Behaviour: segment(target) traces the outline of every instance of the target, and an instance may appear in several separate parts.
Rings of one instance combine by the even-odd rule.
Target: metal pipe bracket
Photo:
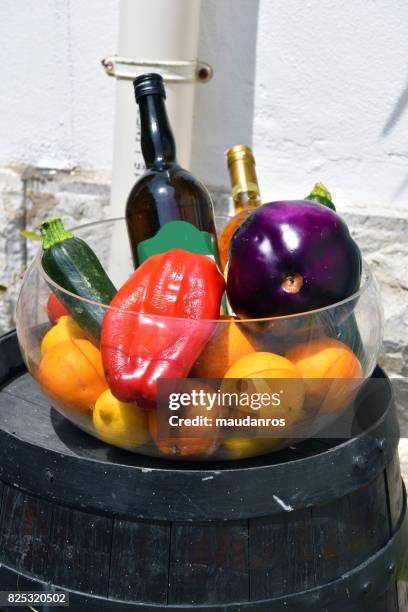
[[[114,55],[101,61],[107,75],[124,80],[132,80],[144,72],[157,72],[161,74],[165,82],[170,83],[192,83],[196,82],[205,83],[212,79],[213,73],[212,67],[207,63],[198,60],[180,61],[135,60]]]

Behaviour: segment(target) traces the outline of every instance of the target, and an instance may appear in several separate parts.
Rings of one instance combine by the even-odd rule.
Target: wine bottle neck
[[[259,207],[262,203],[260,197],[259,191],[238,191],[233,198],[235,212],[238,213],[244,210],[251,210]]]
[[[255,167],[255,162],[252,153],[249,148],[239,145],[230,149],[227,153],[232,195],[236,212],[238,213],[246,209],[256,208],[261,205],[260,191],[259,189]]]
[[[176,149],[174,137],[169,122],[166,110],[163,96],[157,94],[143,95],[138,101],[139,107],[141,126],[141,143],[142,153],[147,167],[158,166],[164,166],[176,163]]]

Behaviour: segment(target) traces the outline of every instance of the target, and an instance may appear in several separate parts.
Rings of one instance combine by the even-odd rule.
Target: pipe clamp
[[[143,60],[135,60],[114,55],[101,61],[107,75],[112,76],[118,79],[132,80],[144,72],[159,72],[166,83],[186,83],[199,82],[204,83],[209,81],[213,75],[213,68],[207,63],[196,60],[184,61],[165,61]]]

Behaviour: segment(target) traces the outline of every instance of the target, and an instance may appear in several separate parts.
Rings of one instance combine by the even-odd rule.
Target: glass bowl
[[[230,460],[266,454],[286,447],[294,441],[317,436],[344,415],[358,396],[359,389],[375,368],[382,338],[382,309],[378,287],[368,266],[364,263],[360,290],[345,300],[328,307],[300,314],[264,319],[239,320],[225,315],[218,320],[194,320],[118,311],[128,335],[133,336],[127,353],[122,355],[124,386],[139,375],[141,350],[148,361],[150,346],[156,366],[182,355],[183,367],[174,379],[161,378],[154,380],[147,395],[142,392],[132,401],[115,398],[107,384],[103,367],[105,350],[67,315],[52,324],[49,315],[50,295],[63,296],[66,291],[51,280],[41,266],[41,248],[26,273],[17,307],[17,334],[24,360],[30,373],[59,412],[82,430],[112,445],[145,455],[183,460]],[[72,230],[74,235],[85,240],[95,252],[117,288],[134,272],[124,219],[114,219],[80,226]],[[90,301],[76,297],[77,310]],[[110,306],[94,304],[104,316]],[[141,337],[148,338],[149,346],[139,346]],[[108,350],[116,350],[114,337]]]

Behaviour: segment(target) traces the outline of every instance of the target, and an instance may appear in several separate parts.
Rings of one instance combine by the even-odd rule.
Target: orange
[[[298,370],[290,360],[278,354],[267,352],[254,352],[242,357],[231,366],[225,374],[225,378],[298,378],[299,374]]]
[[[180,405],[177,410],[171,410],[161,413],[158,420],[157,410],[149,411],[149,428],[151,436],[161,454],[171,458],[202,458],[212,455],[219,445],[219,430],[216,420],[220,413],[217,404],[211,410],[207,410],[207,406],[200,403],[196,406],[191,403],[187,405]],[[177,387],[177,391],[190,394],[194,391],[202,390],[208,393],[214,393],[213,389],[205,385],[196,385],[192,379],[186,379]],[[188,419],[195,419],[199,421],[201,417],[209,417],[208,425],[199,422],[193,424],[185,421]],[[169,423],[170,417],[176,417],[178,423]],[[165,410],[164,406],[159,402],[158,410]]]
[[[107,387],[104,375],[100,351],[87,339],[72,339],[58,343],[51,347],[43,356],[38,367],[37,380],[46,393],[61,405],[82,412],[86,412],[92,409],[97,399]]]
[[[112,395],[110,389],[106,389],[97,400],[92,414],[93,424],[98,435],[101,439],[110,444],[124,448],[134,450],[145,443],[150,439],[148,427],[148,420],[147,413],[140,408],[136,403],[125,403],[120,401]]]
[[[223,378],[227,370],[240,358],[255,351],[255,349],[248,336],[246,335],[242,324],[233,322],[233,317],[224,318],[231,320],[230,324],[225,322],[217,324],[217,328],[203,351],[198,358],[190,374],[190,377],[201,378]]]
[[[150,434],[161,454],[171,458],[201,458],[211,455],[218,445],[217,439],[217,431],[215,426],[205,434],[209,437],[197,438],[197,427],[181,426],[178,431],[181,437],[172,436],[166,437],[159,436],[157,420],[157,411],[149,411],[149,426]],[[202,410],[186,409],[183,412],[183,417],[192,418],[201,414],[206,414]],[[193,432],[194,437],[191,437]]]
[[[277,400],[267,402],[260,407],[254,408],[238,405],[237,409],[261,418],[286,418],[286,427],[279,430],[286,438],[287,428],[304,418],[303,407],[305,395],[304,383],[297,368],[289,359],[273,353],[265,352],[253,352],[252,354],[244,356],[228,369],[222,384],[222,391],[231,393],[235,391],[242,397],[243,392],[251,396],[251,405],[255,406],[253,400],[259,398],[261,394],[277,394]],[[254,379],[250,383],[242,381],[242,379]],[[228,379],[235,379],[234,382],[228,383]],[[258,437],[262,436],[262,430],[259,430]]]
[[[301,344],[289,350],[286,355],[296,366],[305,380],[308,405],[326,412],[334,412],[343,408],[352,398],[363,376],[363,372],[360,362],[349,347],[336,339],[325,337]],[[349,379],[346,383],[345,379]]]
[[[50,348],[59,343],[73,338],[80,339],[87,339],[86,333],[85,333],[74,320],[71,316],[64,315],[59,318],[57,322],[44,336],[41,343],[41,355],[45,354]]]

